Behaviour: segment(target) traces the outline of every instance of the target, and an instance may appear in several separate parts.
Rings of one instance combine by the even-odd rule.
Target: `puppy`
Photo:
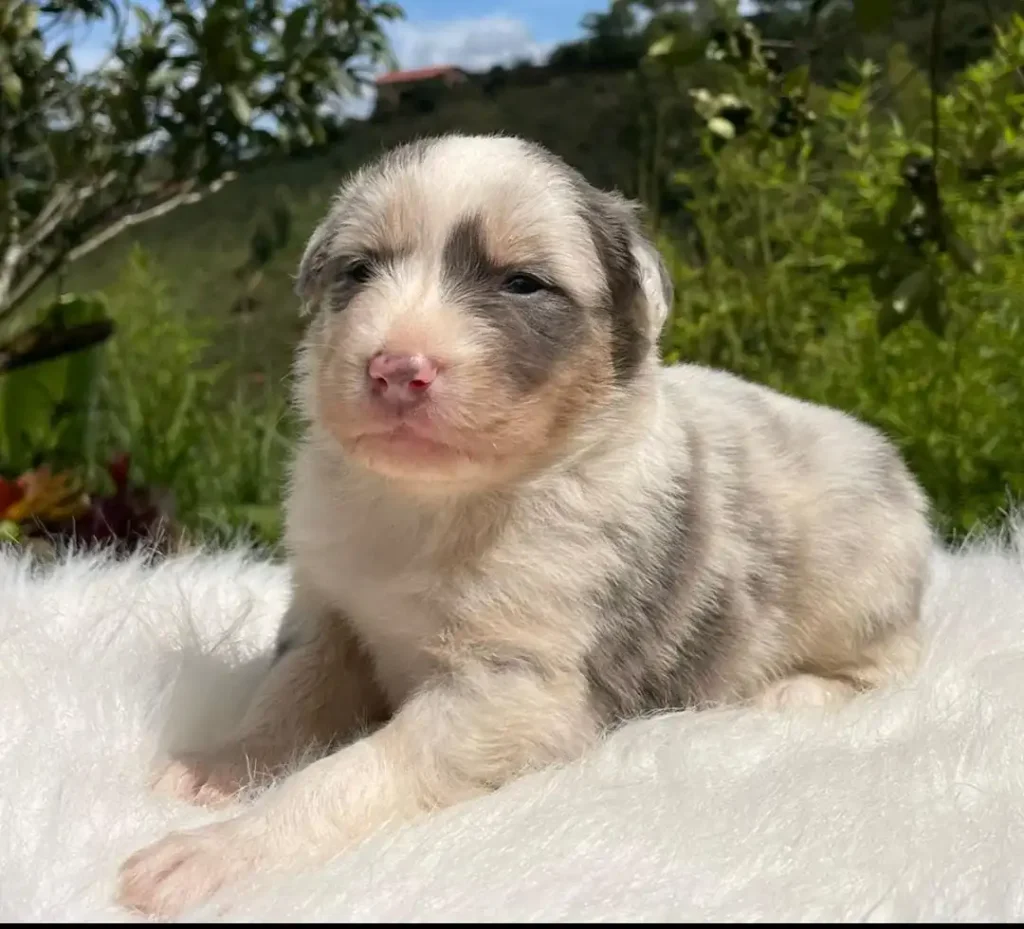
[[[120,900],[147,914],[173,915],[255,868],[327,858],[387,824],[481,795],[530,770],[577,758],[612,726],[655,711],[747,702],[768,706],[830,704],[910,674],[917,657],[916,627],[932,539],[925,498],[892,447],[879,433],[839,412],[805,403],[700,366],[661,367],[657,341],[673,300],[670,280],[631,203],[589,186],[576,171],[535,145],[509,137],[450,136],[403,146],[351,177],[312,236],[299,269],[297,291],[313,315],[297,363],[298,403],[309,424],[290,481],[286,523],[295,587],[272,666],[238,732],[212,755],[178,759],[160,777],[162,787],[207,804],[230,796],[248,781],[251,765],[274,774],[306,745],[334,750],[264,793],[234,819],[166,838],[136,854],[121,869]]]

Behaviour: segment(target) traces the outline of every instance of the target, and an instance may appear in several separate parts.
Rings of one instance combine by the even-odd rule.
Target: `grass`
[[[131,452],[133,479],[159,492],[173,492],[176,519],[192,538],[222,543],[243,538],[272,545],[280,535],[279,503],[295,425],[287,402],[288,392],[284,383],[247,384],[240,375],[241,365],[222,345],[218,351],[226,356],[214,365],[209,360],[220,333],[215,321],[181,313],[170,297],[172,278],[161,265],[136,246],[117,282],[106,290],[117,329],[105,348],[98,401],[91,430],[94,467],[122,449]]]

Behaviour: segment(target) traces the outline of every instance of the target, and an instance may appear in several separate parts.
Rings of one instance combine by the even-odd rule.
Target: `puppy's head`
[[[638,384],[655,362],[657,339],[671,303],[671,287],[658,253],[643,234],[633,204],[589,186],[578,173],[539,147],[514,138],[450,136],[401,147],[350,178],[309,242],[298,273],[297,293],[315,315],[300,353],[299,401],[307,416],[350,458],[376,472],[408,484],[453,492],[500,483],[548,462]]]

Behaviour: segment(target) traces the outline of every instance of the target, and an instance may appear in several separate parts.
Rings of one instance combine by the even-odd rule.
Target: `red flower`
[[[22,499],[25,494],[25,490],[21,483],[15,480],[8,480],[0,477],[0,520],[6,519],[5,514],[7,510]]]

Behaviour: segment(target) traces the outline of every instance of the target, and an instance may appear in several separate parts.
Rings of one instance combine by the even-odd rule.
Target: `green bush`
[[[222,332],[197,314],[184,315],[167,297],[167,282],[141,250],[134,250],[120,280],[106,292],[116,329],[106,348],[93,429],[96,462],[105,461],[110,454],[123,449],[132,454],[133,478],[141,484],[173,491],[177,520],[192,534],[206,540],[224,540],[242,535],[273,543],[279,534],[278,506],[288,454],[291,427],[284,386],[268,384],[261,387],[245,383],[246,371],[239,359],[209,364],[210,347]]]
[[[934,142],[928,81],[894,77],[870,62],[861,68],[859,82],[827,90],[806,85],[806,72],[781,83],[723,65],[719,87],[695,95],[697,109],[707,122],[699,165],[672,178],[687,205],[683,231],[662,237],[677,285],[677,303],[663,343],[666,356],[719,366],[803,398],[835,405],[874,423],[895,439],[934,500],[941,529],[953,536],[998,516],[1012,498],[1024,498],[1024,129],[1024,20],[1017,16],[990,58],[972,65],[936,103],[940,115],[937,167],[939,198],[933,211],[912,169],[930,166]],[[888,67],[908,68],[897,52]],[[791,115],[780,132],[780,109]]]

